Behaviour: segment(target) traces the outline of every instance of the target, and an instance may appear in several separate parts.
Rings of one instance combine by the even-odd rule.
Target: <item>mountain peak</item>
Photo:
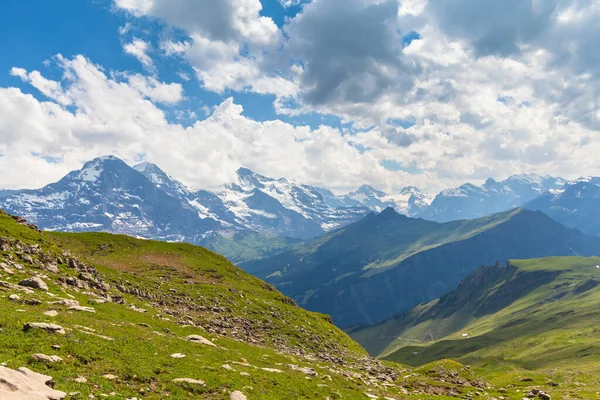
[[[239,176],[256,176],[257,174],[253,171],[245,167],[241,167],[237,169],[236,174]]]
[[[369,185],[365,184],[362,184],[358,189],[356,193],[358,193],[368,195],[374,195],[378,197],[381,197],[386,196],[386,193],[376,189]]]
[[[112,155],[98,157],[90,161],[86,162],[83,166],[81,170],[77,171],[75,177],[80,180],[87,182],[93,182],[97,181],[100,176],[105,169],[110,166],[115,166],[122,165],[128,167],[122,160]]]
[[[417,187],[413,186],[409,186],[402,188],[399,194],[405,194],[403,195],[409,194],[420,193],[420,191]]]

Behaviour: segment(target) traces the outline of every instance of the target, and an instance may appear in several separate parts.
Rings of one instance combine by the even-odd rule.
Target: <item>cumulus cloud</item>
[[[260,0],[114,0],[117,7],[135,18],[152,18],[166,24],[156,54],[181,60],[206,90],[221,93],[250,92],[274,95],[276,112],[299,116],[312,113],[332,114],[348,124],[342,130],[325,127],[313,130],[276,121],[259,122],[246,118],[233,99],[225,102],[188,128],[168,122],[161,107],[171,107],[185,98],[180,84],[160,82],[154,74],[110,73],[82,57],[57,60],[65,72],[61,80],[46,79],[40,72],[14,68],[10,73],[36,88],[45,97],[43,102],[12,88],[2,89],[6,110],[35,117],[22,122],[6,117],[2,121],[0,151],[5,157],[30,143],[35,152],[61,158],[62,162],[47,169],[48,173],[73,166],[89,155],[108,153],[114,145],[119,155],[129,160],[141,154],[167,168],[168,172],[198,187],[227,180],[238,166],[245,165],[268,175],[289,177],[339,189],[370,183],[377,187],[396,189],[407,183],[438,189],[471,180],[498,178],[523,171],[569,176],[600,173],[594,159],[600,148],[597,138],[600,127],[600,59],[595,39],[600,36],[600,6],[593,0],[509,0],[500,3],[463,0],[323,0],[308,2],[280,30],[269,17],[262,16]],[[423,172],[417,175],[388,171],[379,164],[390,159],[403,169]],[[65,135],[60,148],[50,145],[57,139],[55,131]],[[71,149],[81,147],[90,144],[77,158]],[[190,119],[186,110],[176,110],[175,116]],[[178,35],[169,36],[168,29],[178,28]],[[20,139],[16,132],[33,132]],[[299,2],[282,0],[284,6]],[[38,128],[46,123],[52,130]]]
[[[131,55],[137,58],[141,62],[145,69],[151,72],[155,72],[155,67],[151,57],[148,54],[152,46],[147,42],[140,39],[135,39],[130,43],[124,44],[123,48],[126,53]]]
[[[70,59],[57,57],[59,66],[64,69],[61,90],[50,94],[48,101],[40,101],[16,88],[0,88],[0,154],[0,165],[5,177],[3,187],[34,187],[58,179],[71,169],[80,167],[81,163],[99,155],[114,154],[130,162],[141,159],[156,162],[169,173],[194,187],[208,188],[233,180],[236,168],[246,166],[268,175],[281,176],[339,189],[354,188],[357,181],[397,187],[407,178],[406,174],[389,172],[380,166],[376,158],[357,149],[341,131],[326,126],[313,130],[307,127],[298,127],[279,121],[258,122],[244,116],[242,107],[230,98],[214,109],[208,117],[188,127],[168,122],[163,110],[154,103],[160,100],[171,99],[170,95],[156,95],[152,90],[167,90],[171,85],[128,73],[115,73],[108,75],[98,66],[81,56]],[[15,69],[15,73],[30,84],[29,76],[41,73]],[[57,101],[64,97],[71,102],[68,108]]]

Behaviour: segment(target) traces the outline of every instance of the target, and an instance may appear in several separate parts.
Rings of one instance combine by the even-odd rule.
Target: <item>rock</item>
[[[55,324],[48,323],[32,322],[33,323],[28,323],[24,325],[24,330],[27,331],[31,330],[36,329],[44,330],[50,333],[56,333],[64,335],[66,333],[63,327],[60,326]]]
[[[278,369],[270,368],[261,368],[263,371],[275,373],[283,373],[283,371]]]
[[[186,356],[186,355],[179,353],[175,353],[170,356],[170,357],[179,359],[181,358],[185,358]]]
[[[202,344],[213,347],[217,347],[214,343],[207,339],[199,335],[191,335],[186,337],[186,339],[193,342]]]
[[[227,370],[230,371],[234,371],[234,370],[229,364],[226,364],[222,365],[222,368]]]
[[[52,273],[57,274],[60,272],[57,266],[53,264],[46,264],[44,268],[47,271]]]
[[[75,378],[74,381],[78,383],[87,383],[88,381],[85,377],[81,376],[79,376]]]
[[[230,396],[230,400],[247,400],[247,398],[242,392],[238,391],[233,391]]]
[[[318,374],[314,369],[306,367],[300,367],[296,365],[292,364],[288,364],[288,368],[289,367],[293,370],[301,372],[307,375],[316,377],[319,375]]]
[[[37,277],[32,277],[34,278],[29,278],[21,281],[19,284],[21,286],[28,287],[41,290],[44,291],[48,291],[48,287],[47,285],[41,278]]]
[[[8,299],[12,301],[19,301],[20,299],[20,297],[19,296],[15,294],[12,294],[8,296]]]
[[[68,310],[75,311],[79,311],[83,312],[94,313],[96,312],[94,308],[90,307],[81,306],[77,305],[78,306],[72,306],[68,308]]]
[[[8,400],[29,400],[33,399],[48,400],[61,400],[66,398],[67,394],[63,392],[55,390],[48,386],[52,384],[52,377],[36,373],[24,367],[17,370],[13,370],[0,366],[0,398]]]
[[[105,374],[107,375],[103,375],[103,378],[110,380],[114,380],[118,379],[118,377],[112,374]]]
[[[49,310],[51,311],[44,312],[43,314],[50,317],[54,317],[58,315],[58,312],[54,310]]]
[[[79,302],[75,300],[69,299],[59,299],[61,300],[50,302],[49,303],[49,304],[54,305],[62,305],[72,307],[77,307],[79,306]]]
[[[551,400],[551,396],[548,394],[542,391],[541,390],[538,394],[538,397],[543,400]]]
[[[63,361],[64,360],[60,357],[55,355],[50,356],[39,353],[35,354],[31,356],[37,361],[51,363],[58,363]]]
[[[177,378],[172,380],[174,381],[172,382],[179,383],[186,383],[195,385],[206,386],[204,381],[188,378]]]

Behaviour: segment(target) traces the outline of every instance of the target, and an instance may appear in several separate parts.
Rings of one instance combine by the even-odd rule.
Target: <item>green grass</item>
[[[600,379],[595,372],[600,362],[600,329],[598,325],[600,312],[600,268],[600,258],[563,257],[509,261],[515,270],[504,269],[493,279],[488,279],[493,270],[487,270],[488,281],[483,280],[483,272],[444,298],[422,305],[383,324],[354,333],[354,337],[371,351],[386,359],[416,366],[446,358],[470,365],[482,376],[500,386],[514,386],[508,393],[520,399],[519,386],[532,386],[530,382],[521,383],[519,379],[531,377],[536,385],[545,387],[560,398],[598,398],[600,390]],[[550,382],[559,383],[558,387],[549,386]]]

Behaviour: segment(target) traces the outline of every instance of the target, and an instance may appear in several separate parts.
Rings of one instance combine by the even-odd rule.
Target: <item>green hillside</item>
[[[498,395],[498,388],[461,364],[441,360],[430,365],[436,372],[423,374],[402,365],[369,358],[362,347],[333,325],[329,316],[303,310],[268,284],[243,272],[222,257],[202,248],[186,244],[158,242],[102,233],[78,234],[43,232],[0,211],[0,398],[47,400],[36,391],[35,397],[26,397],[5,378],[22,367],[53,378],[54,389],[66,394],[67,399],[109,398],[122,399],[222,399],[226,400],[299,399],[451,399],[457,395],[472,396],[477,392],[490,396]]]
[[[475,366],[483,376],[496,376],[508,381],[516,376],[530,376],[539,381],[554,380],[563,390],[553,389],[564,398],[597,398],[600,380],[596,372],[600,361],[600,286],[600,258],[564,257],[553,257],[544,259],[512,260],[506,265],[482,268],[471,275],[453,291],[435,301],[421,305],[382,324],[353,333],[353,337],[373,353],[383,358],[416,366],[447,358]]]
[[[244,269],[270,282],[305,308],[331,315],[337,325],[346,328],[377,323],[385,320],[422,302],[430,301],[451,290],[463,279],[480,266],[511,258],[528,258],[555,255],[600,255],[600,240],[567,228],[539,212],[518,209],[475,220],[456,221],[443,224],[401,216],[390,208],[378,215],[372,214],[360,221],[300,246],[294,250],[261,260],[241,264]]]

